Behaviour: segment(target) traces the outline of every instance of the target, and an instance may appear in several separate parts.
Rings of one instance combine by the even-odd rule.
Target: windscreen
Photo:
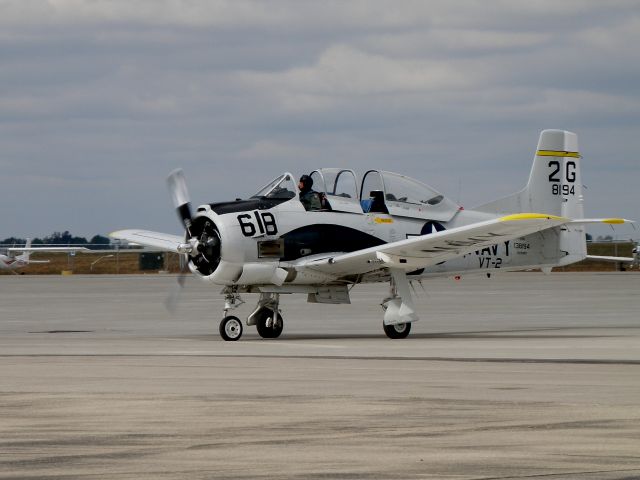
[[[289,199],[295,197],[295,185],[292,178],[289,174],[285,174],[278,177],[254,194],[251,198],[261,198],[284,199]]]

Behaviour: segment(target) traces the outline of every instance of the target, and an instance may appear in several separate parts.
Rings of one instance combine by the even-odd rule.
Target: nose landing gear
[[[275,293],[261,293],[257,306],[247,319],[247,325],[255,325],[258,333],[262,338],[271,339],[279,337],[283,330],[284,324],[283,319],[279,310],[279,294]],[[237,341],[242,336],[243,330],[242,323],[237,316],[227,315],[229,311],[237,308],[244,303],[236,289],[229,288],[225,293],[225,300],[224,317],[220,323],[219,330],[221,337],[226,341]]]
[[[243,332],[243,328],[241,320],[237,316],[227,315],[228,311],[238,308],[244,302],[236,290],[225,291],[225,299],[224,316],[219,325],[219,332],[224,341],[235,341],[239,340]]]
[[[219,328],[219,332],[222,338],[226,341],[237,341],[241,336],[243,332],[243,328],[242,323],[238,317],[232,316],[225,316],[220,323]]]

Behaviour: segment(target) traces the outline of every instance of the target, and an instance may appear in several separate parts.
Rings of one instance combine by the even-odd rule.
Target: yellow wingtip
[[[569,220],[564,217],[557,216],[553,215],[536,213],[521,213],[517,214],[513,214],[505,216],[499,219],[504,222],[526,220],[539,219],[556,220],[560,220],[562,221]]]
[[[625,219],[619,218],[607,218],[609,219],[604,219],[603,218],[602,223],[609,224],[623,224],[625,223]]]

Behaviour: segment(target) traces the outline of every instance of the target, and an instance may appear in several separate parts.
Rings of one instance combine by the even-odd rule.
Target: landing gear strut
[[[238,308],[242,304],[244,303],[239,294],[235,290],[225,291],[225,301],[224,316],[219,325],[219,332],[224,341],[238,341],[242,335],[243,331],[242,323],[238,317],[230,315],[227,315],[228,311]]]

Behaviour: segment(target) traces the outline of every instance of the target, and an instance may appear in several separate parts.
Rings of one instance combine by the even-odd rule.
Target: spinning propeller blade
[[[187,269],[183,267],[180,272],[177,278],[177,284],[173,288],[167,297],[164,302],[166,308],[172,315],[176,314],[178,306],[180,302],[183,288],[185,287],[186,275]]]
[[[167,178],[167,185],[171,193],[173,202],[179,217],[186,231],[186,238],[185,243],[180,245],[177,250],[180,255],[180,272],[177,279],[177,284],[165,302],[167,308],[171,313],[175,313],[181,292],[185,285],[185,278],[191,268],[197,269],[200,274],[207,276],[214,272],[221,260],[221,237],[213,220],[200,217],[194,226],[189,195],[184,174],[181,169],[175,169]]]
[[[182,169],[176,169],[167,177],[167,184],[172,196],[173,203],[178,213],[178,215],[189,237],[191,237],[190,229],[192,217],[190,201],[185,177]]]
[[[191,231],[192,217],[190,201],[186,180],[182,169],[176,169],[170,173],[167,179],[167,185],[171,193],[173,202],[181,222],[186,230],[188,241],[192,236]],[[188,256],[180,254],[180,272],[177,278],[177,283],[165,301],[165,306],[170,313],[175,315],[184,286],[188,269]]]

